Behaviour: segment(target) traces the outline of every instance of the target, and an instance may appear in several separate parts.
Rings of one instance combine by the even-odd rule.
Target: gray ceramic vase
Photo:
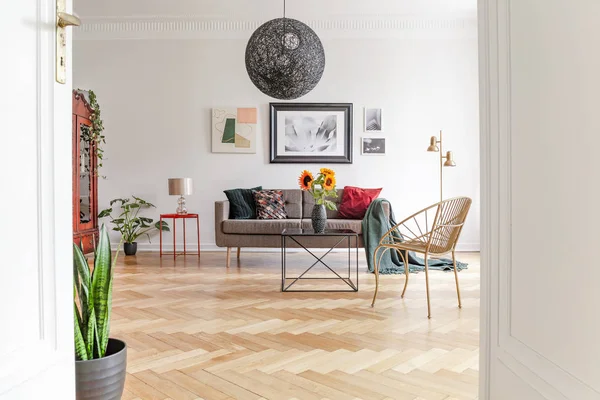
[[[324,233],[326,224],[327,218],[326,210],[324,205],[319,205],[315,204],[313,208],[311,218],[313,230],[317,233]]]
[[[108,344],[107,351],[105,357],[99,359],[80,361],[76,361],[76,400],[120,400],[123,394],[126,375],[127,349],[126,345],[123,341],[110,338]]]

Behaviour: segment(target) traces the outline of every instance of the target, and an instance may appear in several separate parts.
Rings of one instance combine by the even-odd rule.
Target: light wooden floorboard
[[[200,261],[197,256],[159,258],[158,253],[141,253],[136,256],[119,258],[114,277],[112,336],[126,340],[128,347],[128,373],[124,399],[165,400],[285,399],[470,400],[477,398],[478,379],[479,301],[479,254],[461,252],[458,259],[469,263],[469,268],[459,273],[464,308],[458,310],[453,273],[431,270],[432,320],[427,320],[424,273],[411,274],[406,299],[399,298],[405,280],[403,275],[381,275],[378,300],[374,309],[370,307],[375,277],[367,271],[361,254],[358,293],[281,293],[281,259],[278,253],[242,253],[240,261],[233,258],[229,269],[225,265],[225,253],[202,253]],[[310,259],[308,254],[291,253],[290,266],[299,267]],[[335,253],[327,256],[328,261],[342,271],[346,255]],[[314,280],[308,288],[328,283]]]

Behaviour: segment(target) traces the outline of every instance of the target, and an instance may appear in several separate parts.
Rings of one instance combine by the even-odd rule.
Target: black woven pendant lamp
[[[296,99],[308,93],[317,85],[321,78],[325,67],[325,53],[320,39],[310,27],[299,21],[285,17],[285,0],[284,1],[284,17],[271,20],[260,26],[252,35],[247,45],[245,56],[246,69],[251,80],[258,89],[269,96],[283,100],[289,100]]]

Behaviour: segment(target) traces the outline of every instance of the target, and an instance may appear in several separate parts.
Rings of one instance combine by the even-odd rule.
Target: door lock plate
[[[79,26],[81,22],[77,17],[66,13],[66,0],[56,0],[56,77],[56,81],[63,84],[66,83],[67,67],[67,34],[66,27],[71,26]]]
[[[56,81],[63,84],[66,83],[66,61],[67,57],[66,50],[66,27],[61,27],[58,21],[58,12],[66,12],[66,0],[56,0],[57,11],[56,32]]]

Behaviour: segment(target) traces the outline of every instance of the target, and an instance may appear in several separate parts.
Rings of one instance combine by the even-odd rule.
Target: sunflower
[[[314,178],[311,172],[306,170],[304,170],[298,180],[299,185],[301,189],[306,191],[311,189]]]
[[[323,184],[323,188],[326,190],[334,190],[335,188],[336,183],[336,179],[334,175],[325,175]]]
[[[335,177],[335,173],[332,169],[326,168],[321,168],[320,171],[320,173],[324,175],[329,176]]]

